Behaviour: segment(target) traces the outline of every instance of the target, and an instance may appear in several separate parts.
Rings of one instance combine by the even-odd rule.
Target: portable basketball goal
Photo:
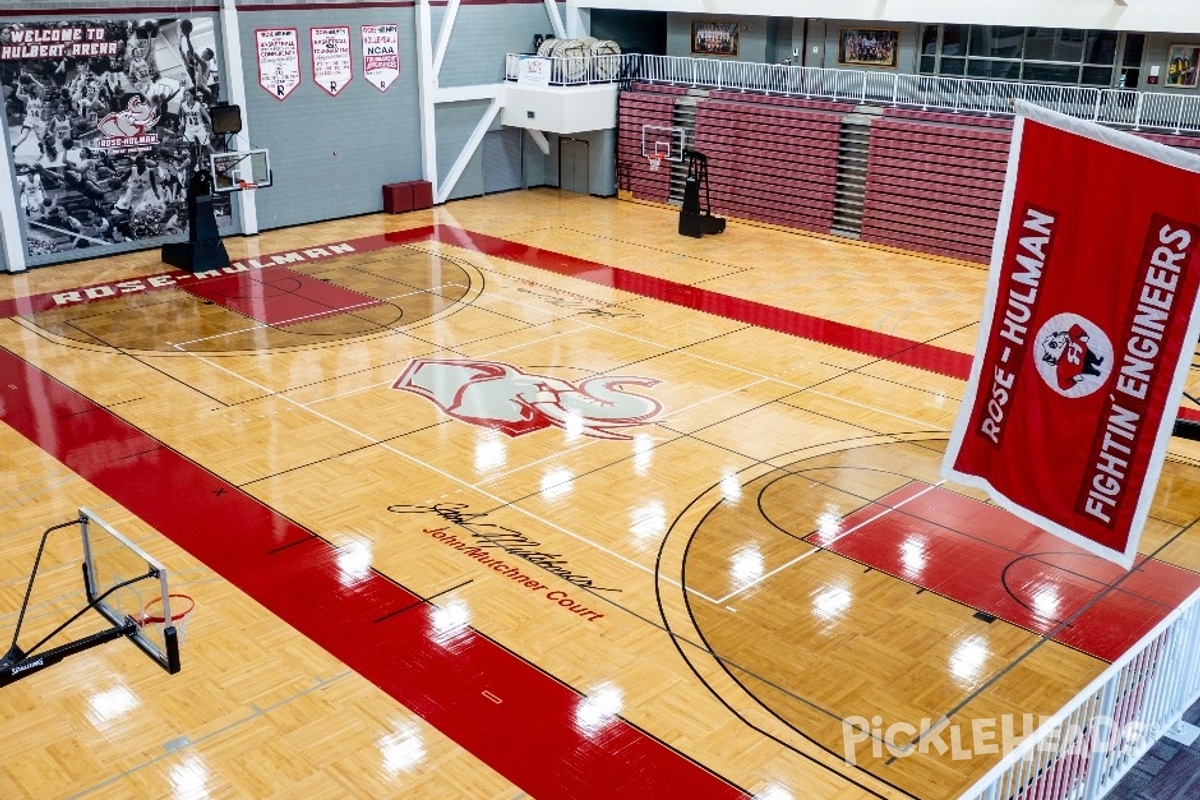
[[[180,671],[179,645],[188,617],[196,605],[190,596],[169,592],[166,568],[128,539],[87,509],[80,509],[77,518],[47,528],[42,536],[8,651],[0,659],[0,688],[55,664],[67,657],[119,638],[127,638],[171,675]],[[73,587],[57,587],[54,592],[66,591],[65,595],[55,599],[75,606],[64,614],[67,618],[31,645],[24,647],[19,643],[49,537],[57,530],[78,527],[82,545],[82,588],[72,579]],[[82,620],[90,612],[96,612],[105,624],[53,647],[46,647],[52,640],[67,638],[67,628]]]

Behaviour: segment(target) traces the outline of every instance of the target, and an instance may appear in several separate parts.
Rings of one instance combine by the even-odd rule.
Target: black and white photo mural
[[[0,79],[28,255],[34,257],[78,249],[172,236],[187,232],[186,188],[196,165],[204,165],[214,148],[209,110],[220,97],[220,77],[213,17],[142,20],[0,24]],[[217,210],[219,226],[230,223],[228,201]]]

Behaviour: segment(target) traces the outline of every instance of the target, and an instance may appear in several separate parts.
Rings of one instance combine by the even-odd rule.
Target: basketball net
[[[655,172],[659,171],[663,158],[665,154],[660,152],[656,152],[654,153],[648,153],[647,155],[650,171]]]
[[[133,618],[134,623],[143,628],[155,629],[162,635],[161,631],[168,625],[174,626],[181,642],[186,640],[187,623],[196,604],[191,596],[179,593],[172,593],[168,595],[169,601],[173,605],[169,619],[164,612],[163,597],[155,597],[145,604],[141,615]]]

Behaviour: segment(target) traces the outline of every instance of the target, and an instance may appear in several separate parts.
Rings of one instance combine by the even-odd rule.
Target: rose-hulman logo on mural
[[[661,412],[661,404],[650,398],[622,391],[620,387],[630,385],[651,387],[659,383],[658,379],[629,376],[600,376],[573,383],[561,379],[531,374],[506,363],[472,360],[417,359],[410,362],[392,387],[426,397],[447,414],[464,422],[501,431],[510,436],[519,436],[552,426],[604,439],[631,439],[620,430],[652,421]]]
[[[1051,388],[1064,397],[1075,398],[1090,395],[1105,383],[1112,368],[1112,346],[1104,332],[1088,319],[1069,312],[1055,315],[1042,326],[1037,335],[1037,368],[1040,375]]]
[[[97,145],[107,150],[130,148],[146,149],[158,143],[158,134],[149,131],[157,125],[159,117],[154,105],[146,102],[140,95],[133,94],[129,97],[126,107],[119,111],[109,113],[97,123],[97,128],[102,135]]]

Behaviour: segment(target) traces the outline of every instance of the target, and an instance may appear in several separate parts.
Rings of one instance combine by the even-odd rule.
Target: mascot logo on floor
[[[661,412],[661,405],[655,400],[621,390],[626,386],[654,387],[660,380],[633,376],[598,376],[573,383],[558,378],[529,374],[509,364],[475,360],[416,359],[409,363],[392,387],[425,397],[451,417],[475,425],[498,430],[515,437],[553,426],[568,431],[604,439],[631,439],[622,430],[653,421]]]

